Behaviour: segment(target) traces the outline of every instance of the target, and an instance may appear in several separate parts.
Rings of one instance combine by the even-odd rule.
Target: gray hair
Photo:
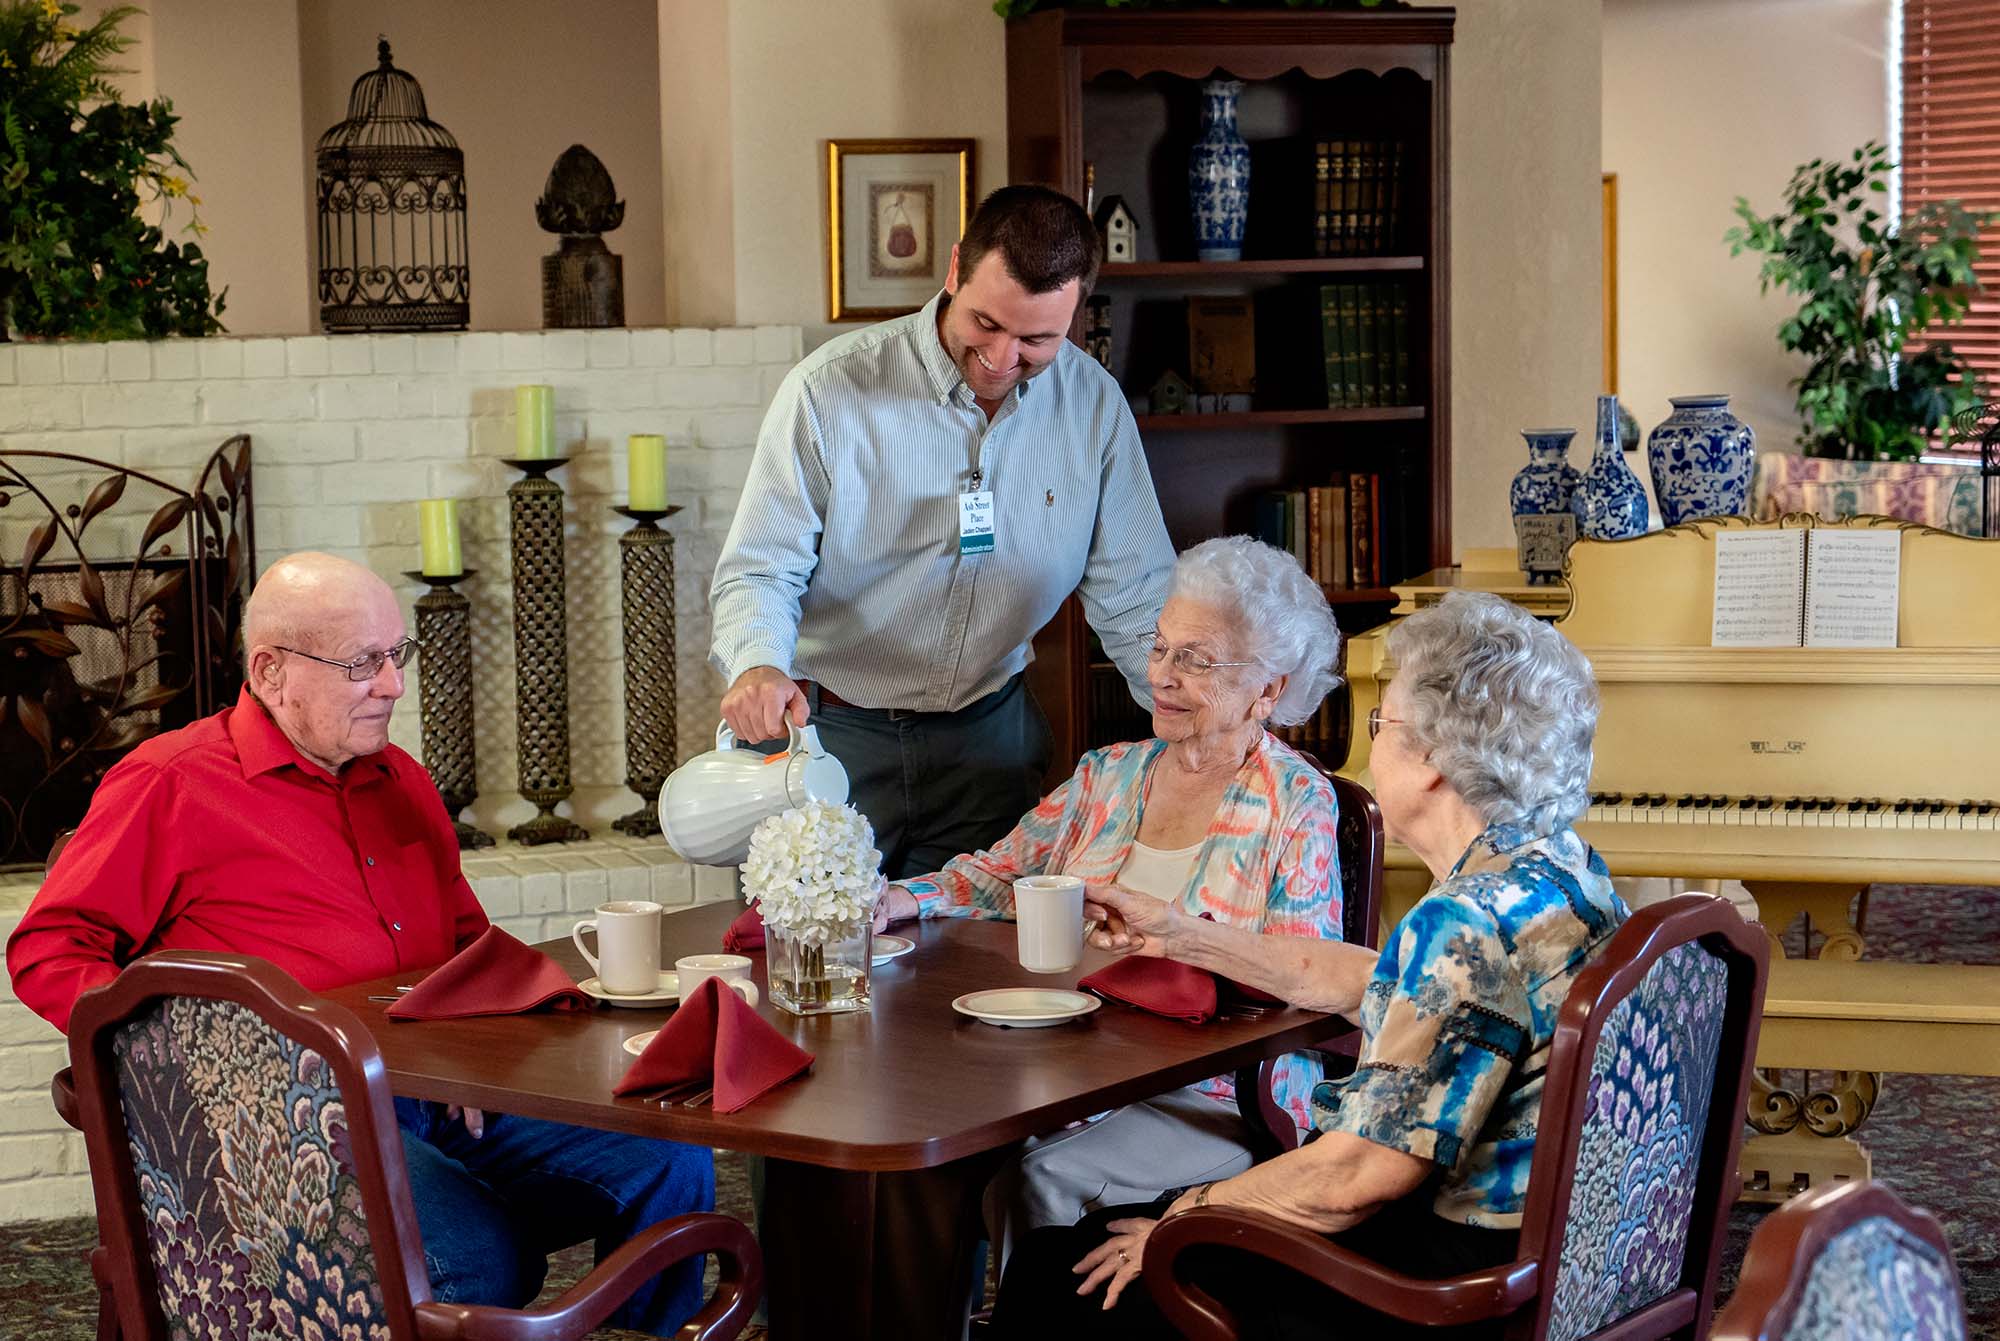
[[[1181,553],[1175,562],[1170,593],[1233,613],[1247,644],[1242,654],[1272,676],[1290,677],[1270,716],[1271,725],[1287,727],[1307,720],[1340,677],[1341,635],[1323,591],[1312,581],[1294,556],[1245,535],[1206,540]]]
[[[1386,645],[1396,664],[1396,681],[1405,685],[1407,728],[1446,781],[1489,823],[1517,823],[1542,831],[1573,822],[1586,811],[1599,699],[1594,673],[1587,658],[1554,629],[1498,595],[1452,591],[1438,605],[1408,617],[1389,631]]]

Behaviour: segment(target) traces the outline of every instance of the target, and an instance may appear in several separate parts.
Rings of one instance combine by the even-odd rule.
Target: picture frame
[[[975,142],[967,137],[936,139],[831,139],[826,142],[828,175],[826,240],[829,271],[829,321],[881,320],[920,309],[945,284],[953,246],[962,235],[973,206]]]

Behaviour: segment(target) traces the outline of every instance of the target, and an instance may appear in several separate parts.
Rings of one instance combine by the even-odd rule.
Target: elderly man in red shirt
[[[216,950],[264,957],[314,990],[440,963],[487,928],[487,919],[462,875],[453,829],[427,772],[387,736],[412,649],[394,593],[364,567],[309,552],[278,561],[261,578],[244,613],[247,683],[235,706],[141,744],[105,776],[81,825],[9,941],[6,958],[18,999],[63,1029],[79,994],[114,978],[122,965],[157,948]],[[672,1215],[713,1208],[713,1155],[699,1147],[398,1099],[397,1112],[433,1290],[440,1301],[521,1306],[540,1291],[548,1251],[593,1237],[600,1258],[637,1231]],[[664,1273],[613,1318],[615,1325],[670,1335],[700,1304],[700,1258]]]

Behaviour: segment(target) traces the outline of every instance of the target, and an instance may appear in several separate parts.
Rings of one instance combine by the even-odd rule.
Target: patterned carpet
[[[2000,1341],[2000,1200],[1991,1171],[2000,1163],[2000,1080],[1885,1076],[1880,1103],[1864,1131],[1877,1177],[1941,1219],[1954,1246],[1976,1341]],[[0,1341],[94,1341],[97,1302],[85,1258],[94,1241],[94,1222],[82,1219],[12,1225],[0,1233]],[[2000,896],[1983,889],[1877,886],[1868,913],[1870,958],[2000,964]],[[718,1157],[718,1207],[747,1220],[752,1213],[742,1158],[725,1153]],[[1734,1212],[1723,1274],[1724,1296],[1732,1286],[1745,1244],[1765,1210],[1743,1206]],[[590,1267],[587,1247],[562,1254],[551,1268],[550,1291],[561,1288]]]

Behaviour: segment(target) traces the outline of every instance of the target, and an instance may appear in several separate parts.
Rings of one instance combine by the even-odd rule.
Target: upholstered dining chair
[[[1563,1341],[1705,1336],[1713,1311],[1720,1251],[1731,1201],[1767,965],[1766,939],[1720,898],[1689,894],[1637,911],[1575,981],[1561,1009],[1549,1059],[1517,1261],[1440,1281],[1404,1277],[1314,1234],[1256,1213],[1227,1208],[1196,1209],[1165,1219],[1154,1229],[1145,1251],[1143,1277],[1167,1319],[1193,1341],[1218,1341],[1239,1335],[1225,1307],[1182,1276],[1178,1259],[1192,1247],[1220,1245],[1271,1259],[1387,1315],[1422,1325],[1499,1321],[1510,1338]]]
[[[225,1341],[259,1335],[391,1338],[397,1341],[569,1341],[599,1325],[638,1287],[664,1268],[698,1254],[715,1253],[721,1284],[679,1335],[686,1340],[735,1337],[748,1320],[761,1288],[762,1259],[747,1227],[724,1215],[676,1216],[631,1239],[575,1286],[546,1306],[523,1310],[433,1302],[383,1063],[373,1039],[350,1010],[311,997],[299,984],[263,960],[209,953],[163,952],[144,957],[77,1001],[69,1034],[77,1101],[87,1143],[101,1239],[92,1266],[114,1294],[120,1330],[131,1341],[193,1335]]]
[[[1736,1290],[1710,1333],[1714,1341],[1965,1341],[1968,1331],[1960,1279],[1945,1234],[1931,1214],[1912,1208],[1881,1183],[1843,1182],[1815,1188],[1772,1212],[1751,1237]]]
[[[1329,779],[1335,795],[1337,810],[1336,846],[1342,889],[1343,940],[1375,949],[1379,947],[1385,840],[1380,808],[1365,786],[1327,770],[1316,757],[1300,750],[1302,756]],[[1292,1116],[1278,1104],[1272,1091],[1277,1059],[1267,1059],[1257,1066],[1240,1069],[1234,1077],[1238,1107],[1250,1131],[1252,1146],[1260,1160],[1296,1148],[1300,1137]],[[1358,1030],[1334,1038],[1309,1051],[1322,1055],[1329,1078],[1350,1074],[1360,1045]]]

